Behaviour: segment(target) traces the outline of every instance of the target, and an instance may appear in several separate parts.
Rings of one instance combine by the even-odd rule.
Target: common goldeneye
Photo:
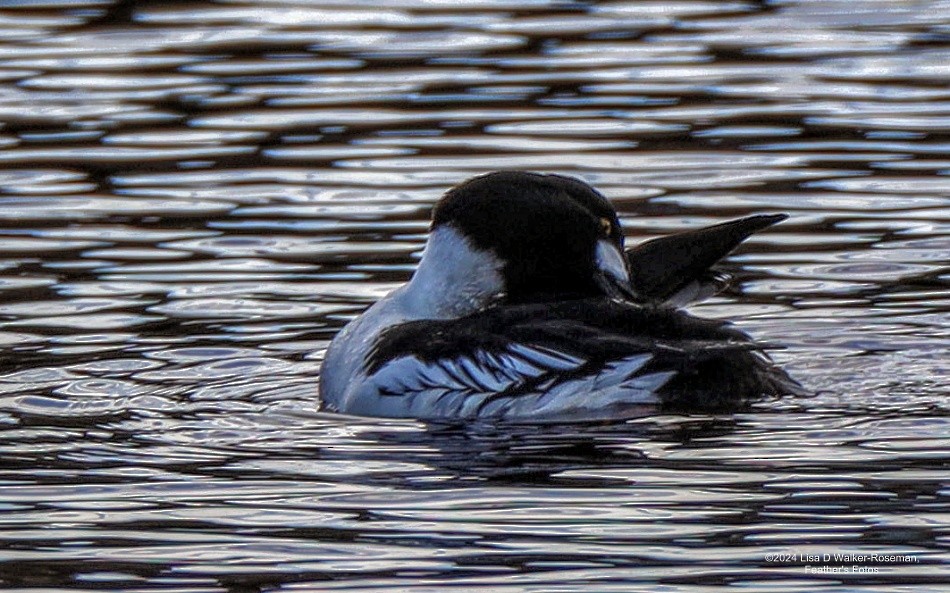
[[[754,232],[784,219],[785,215],[760,215],[656,239],[624,251],[624,237],[616,212],[608,200],[584,182],[564,176],[511,171],[475,177],[449,190],[434,208],[430,235],[412,280],[379,301],[347,325],[330,343],[321,371],[320,394],[323,409],[357,415],[435,419],[493,418],[536,421],[627,417],[662,407],[706,411],[734,408],[756,397],[799,392],[799,385],[773,363],[748,336],[723,322],[692,317],[677,307],[720,290],[726,279],[709,268]]]

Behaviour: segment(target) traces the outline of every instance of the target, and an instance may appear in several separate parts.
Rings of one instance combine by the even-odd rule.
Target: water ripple
[[[692,591],[731,586],[750,591],[937,591],[945,582],[948,331],[948,66],[946,5],[938,0],[783,2],[430,0],[272,0],[182,4],[77,0],[33,0],[6,5],[0,15],[0,543],[0,582],[13,590],[245,591],[302,590]],[[771,353],[812,395],[758,403],[745,413],[720,416],[658,414],[626,422],[561,426],[441,425],[320,413],[316,384],[327,343],[348,319],[407,279],[418,259],[432,207],[446,188],[471,175],[502,168],[529,168],[579,176],[603,191],[617,206],[630,243],[758,212],[788,212],[792,218],[745,243],[723,266],[736,278],[730,290],[695,308],[698,315],[728,319],[776,349]],[[824,560],[835,554],[895,556],[895,561]]]

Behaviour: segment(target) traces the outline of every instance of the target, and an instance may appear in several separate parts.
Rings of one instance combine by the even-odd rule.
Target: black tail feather
[[[788,218],[785,214],[752,216],[694,230],[687,231],[647,241],[627,250],[626,254],[630,265],[634,292],[646,302],[667,303],[681,305],[679,294],[695,293],[706,296],[708,291],[689,288],[706,286],[716,276],[710,273],[710,268],[727,255],[752,234]]]

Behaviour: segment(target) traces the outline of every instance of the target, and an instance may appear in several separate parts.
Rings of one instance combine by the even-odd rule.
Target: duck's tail
[[[650,240],[628,249],[626,253],[630,266],[634,294],[644,302],[679,307],[688,303],[704,299],[721,291],[729,282],[730,276],[710,269],[752,234],[788,218],[786,214],[752,216],[698,229],[678,233]]]

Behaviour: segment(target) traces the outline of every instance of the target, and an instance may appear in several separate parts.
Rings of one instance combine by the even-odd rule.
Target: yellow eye
[[[610,235],[612,231],[612,225],[610,219],[603,217],[605,218],[600,218],[600,223],[603,231],[605,235]]]

